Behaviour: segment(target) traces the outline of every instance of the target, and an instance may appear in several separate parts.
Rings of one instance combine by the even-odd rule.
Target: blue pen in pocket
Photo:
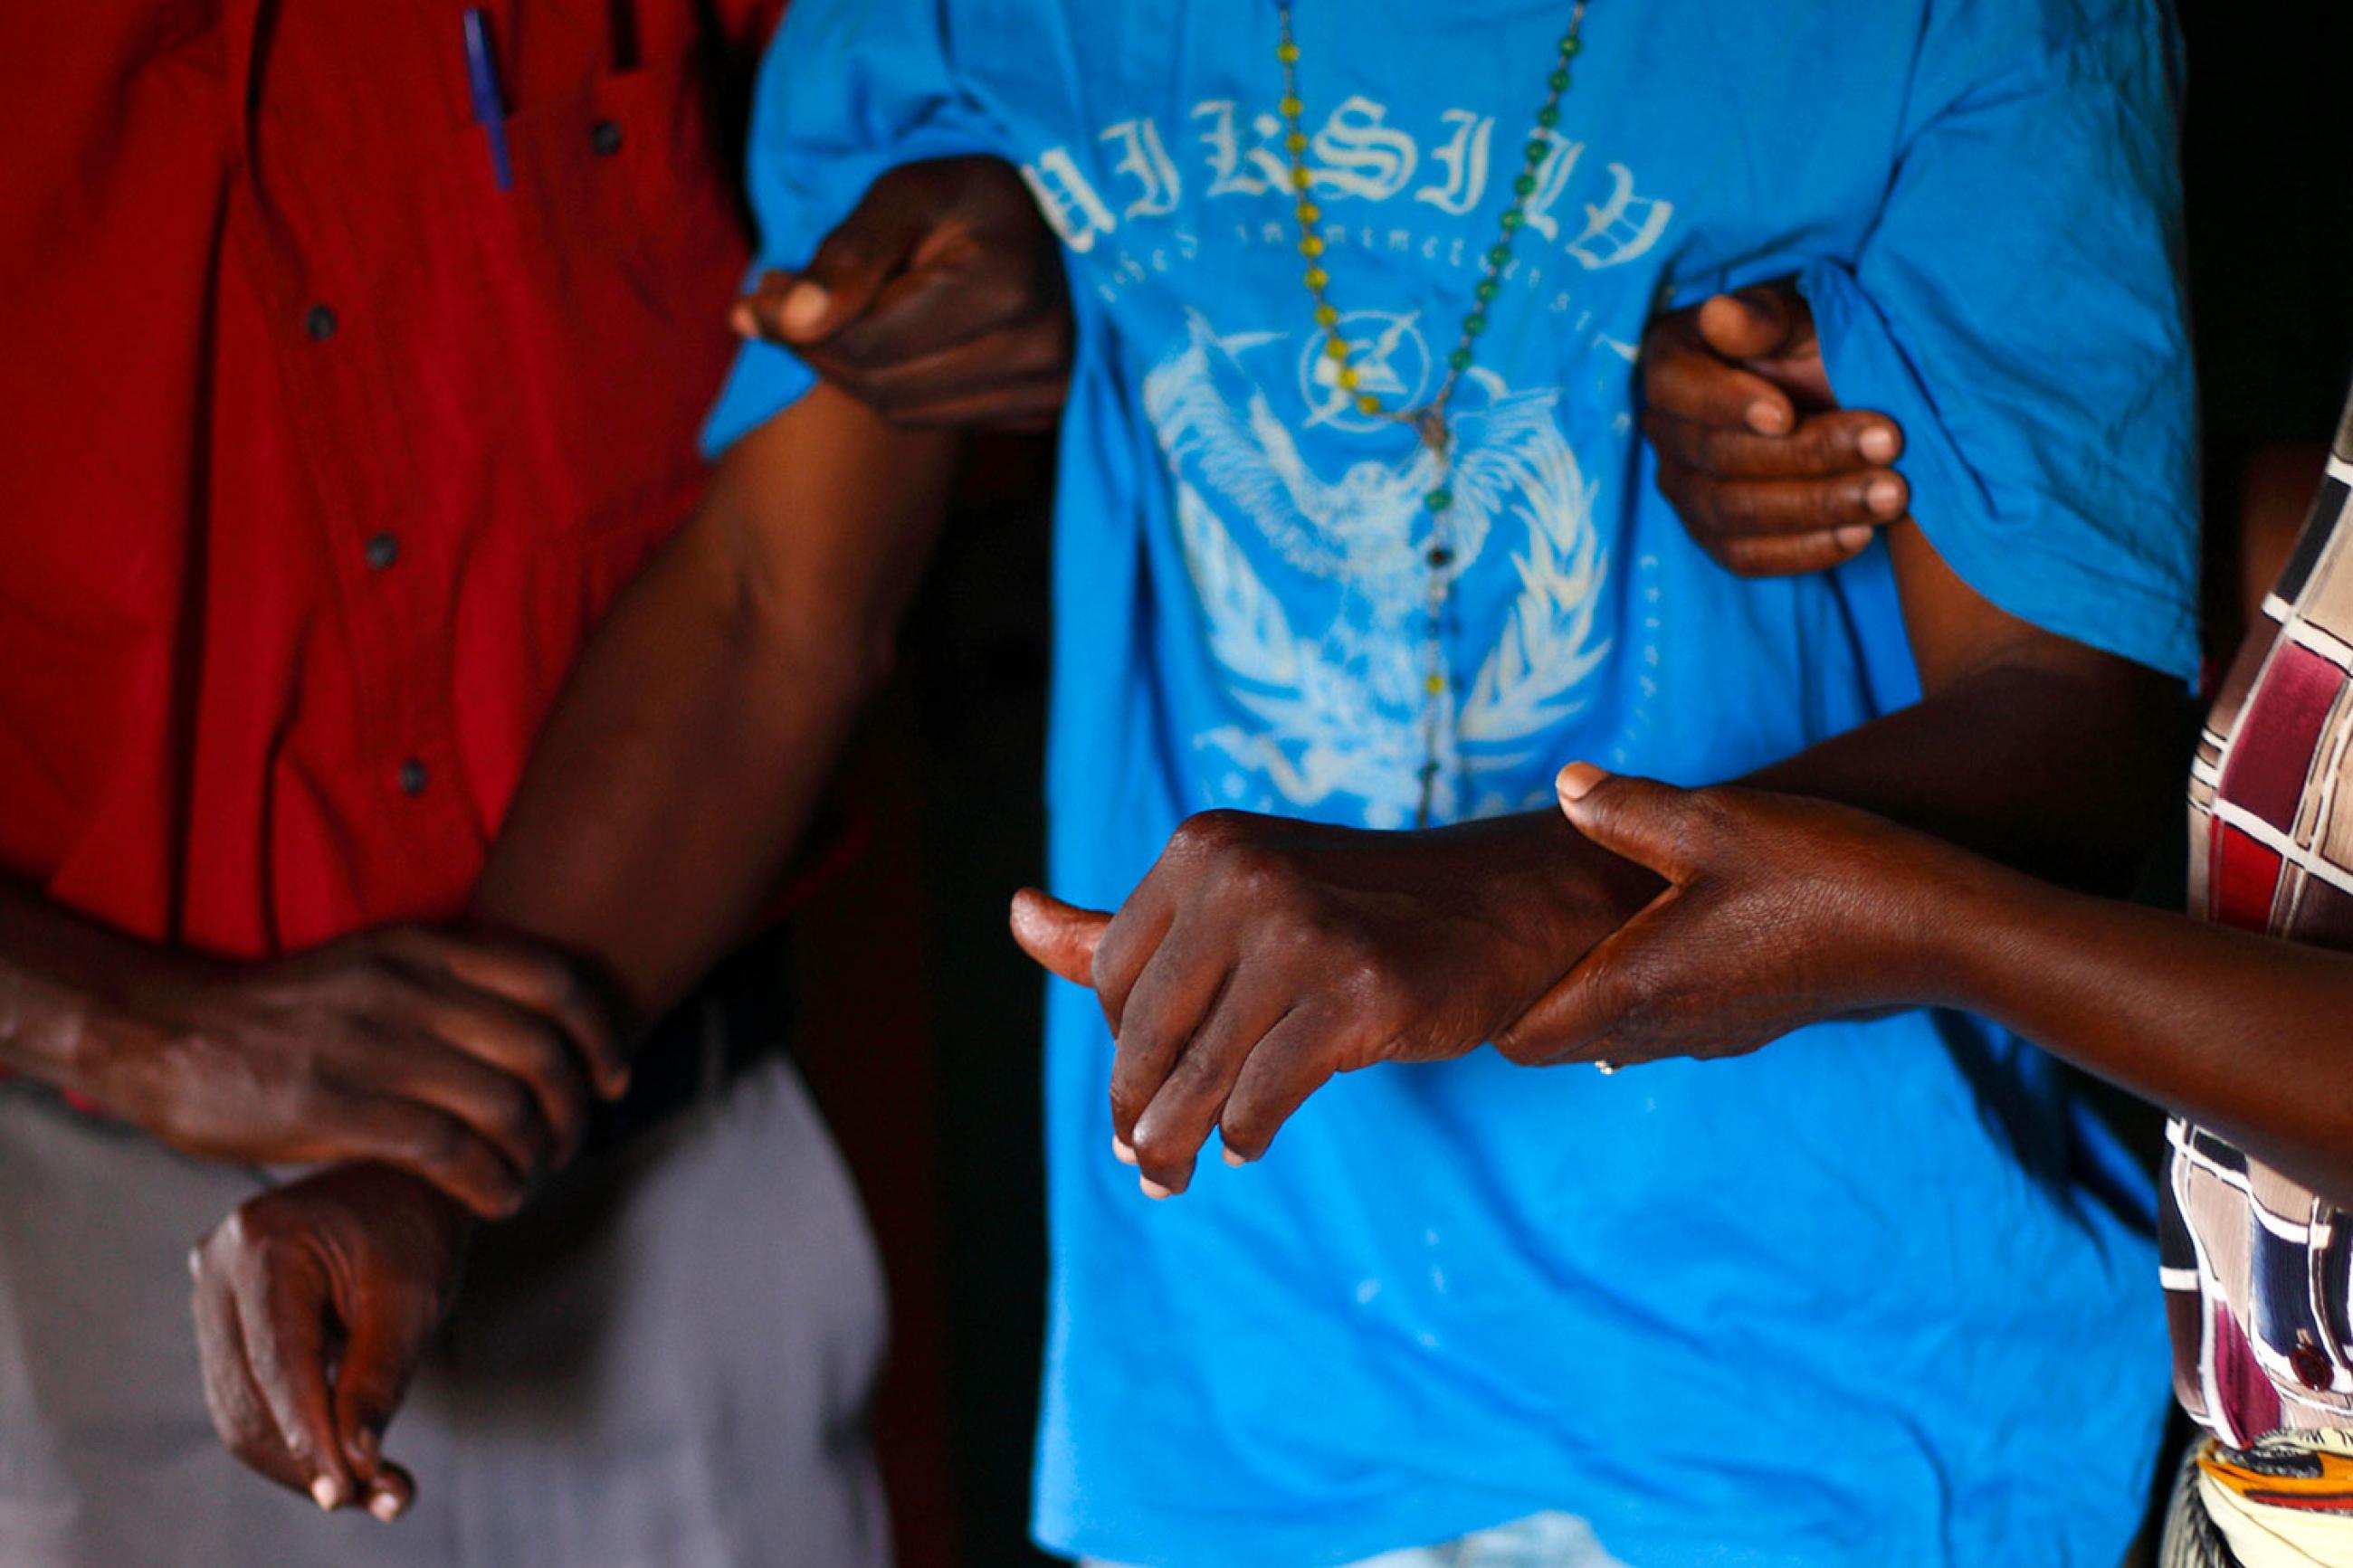
[[[512,171],[506,129],[506,109],[496,62],[491,47],[486,14],[481,8],[469,7],[463,14],[464,39],[473,118],[483,127],[488,142],[497,186],[503,191],[512,189]]]

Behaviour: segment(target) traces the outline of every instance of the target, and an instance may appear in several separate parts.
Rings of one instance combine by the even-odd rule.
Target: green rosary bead
[[[1454,500],[1451,490],[1443,488],[1431,489],[1425,497],[1426,507],[1431,513],[1441,513],[1451,509]]]
[[[1536,177],[1532,174],[1522,174],[1514,181],[1513,187],[1516,195],[1524,198],[1533,195],[1539,185]]]
[[[1473,291],[1479,302],[1483,305],[1492,302],[1499,291],[1499,283],[1494,279],[1491,278],[1482,279]]]
[[[1450,368],[1457,373],[1467,371],[1474,362],[1474,356],[1469,349],[1457,349],[1450,354],[1448,362]]]
[[[1464,319],[1463,329],[1466,337],[1474,337],[1483,332],[1488,323],[1487,319],[1483,312],[1474,311]]]

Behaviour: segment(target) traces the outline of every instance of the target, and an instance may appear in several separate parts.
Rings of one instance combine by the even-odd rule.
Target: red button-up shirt
[[[462,903],[543,714],[601,608],[697,497],[696,426],[730,354],[723,313],[747,258],[728,156],[733,97],[783,0],[490,0],[485,7],[513,178],[503,191],[470,93],[462,6],[452,0],[85,0],[0,5],[0,55],[17,88],[0,176],[0,870],[136,933],[244,957],[298,948],[375,921],[447,914]]]

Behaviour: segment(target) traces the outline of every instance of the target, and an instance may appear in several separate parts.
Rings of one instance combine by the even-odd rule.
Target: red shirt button
[[[2334,1368],[2328,1356],[2320,1347],[2307,1342],[2298,1345],[2290,1357],[2291,1365],[2298,1380],[2307,1390],[2316,1393],[2329,1392],[2335,1383]]]

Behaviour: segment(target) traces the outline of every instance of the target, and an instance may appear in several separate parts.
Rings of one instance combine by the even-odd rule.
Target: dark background
[[[907,1568],[999,1568],[1046,1562],[1027,1545],[1026,1509],[1045,1274],[1039,1068],[1040,984],[1003,934],[1007,897],[1041,874],[1043,700],[1048,662],[1046,489],[1051,455],[1041,443],[996,442],[976,451],[957,518],[909,637],[906,667],[850,766],[851,793],[866,805],[876,846],[861,870],[801,922],[807,1067],[859,1173],[889,1257],[896,1303],[896,1356],[877,1420]],[[2302,458],[2277,463],[2275,447],[2327,441],[2353,366],[2353,0],[2205,0],[2182,8],[2190,79],[2186,124],[2194,305],[2209,434],[2210,569],[2218,636],[2227,635],[2244,574],[2238,517],[2269,465],[2302,486]]]

